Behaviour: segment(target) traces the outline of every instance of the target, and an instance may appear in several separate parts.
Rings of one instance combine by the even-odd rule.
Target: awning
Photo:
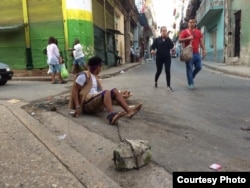
[[[20,29],[24,27],[24,24],[23,23],[21,24],[10,25],[0,26],[0,32],[15,31]]]
[[[125,35],[119,31],[120,30],[110,29],[106,29],[106,31],[111,33],[116,34]]]

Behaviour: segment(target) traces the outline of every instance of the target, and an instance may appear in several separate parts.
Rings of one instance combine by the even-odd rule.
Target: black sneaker
[[[171,86],[168,86],[167,88],[167,92],[168,91],[174,92],[174,91]]]
[[[159,87],[157,86],[157,82],[155,82],[155,88]]]

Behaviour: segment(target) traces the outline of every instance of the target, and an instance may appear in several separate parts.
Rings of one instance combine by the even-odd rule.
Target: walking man
[[[182,31],[179,37],[179,42],[181,43],[185,43],[182,45],[186,46],[190,44],[191,42],[193,49],[193,58],[188,62],[186,62],[186,73],[188,85],[188,88],[192,90],[195,88],[193,79],[195,78],[195,77],[202,68],[202,58],[204,58],[206,56],[206,52],[203,40],[203,38],[202,34],[200,30],[196,28],[196,22],[195,18],[189,18],[188,24],[188,28]],[[202,51],[202,57],[201,56],[199,52],[199,47],[201,47]]]

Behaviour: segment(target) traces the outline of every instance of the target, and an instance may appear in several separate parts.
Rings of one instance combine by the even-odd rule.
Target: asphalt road
[[[171,173],[175,171],[213,171],[208,167],[215,162],[223,166],[221,171],[249,171],[250,166],[249,151],[249,132],[241,130],[241,127],[250,127],[250,117],[249,110],[250,100],[249,96],[250,86],[250,80],[222,74],[223,73],[214,72],[204,68],[199,74],[195,81],[196,89],[192,91],[187,89],[186,85],[185,68],[183,63],[173,59],[172,66],[172,86],[175,92],[168,92],[165,80],[165,73],[163,72],[159,79],[158,88],[154,88],[155,63],[151,63],[143,64],[117,76],[102,80],[104,88],[110,89],[114,87],[123,90],[130,90],[133,96],[127,102],[132,105],[140,102],[144,104],[142,109],[132,120],[124,118],[119,121],[120,134],[122,138],[135,139],[144,139],[148,140],[152,147],[153,155],[153,164],[156,164]],[[80,126],[73,129],[70,125],[64,125],[61,123],[53,127],[49,126],[52,121],[57,121],[52,118],[52,112],[42,112],[38,118],[45,126],[50,131],[56,134],[61,133],[66,133],[68,135],[65,141],[83,155],[104,172],[118,181],[122,181],[123,187],[136,187],[136,183],[134,179],[135,173],[123,174],[123,180],[117,180],[117,173],[110,170],[112,162],[106,158],[115,145],[110,143],[119,143],[119,139],[117,127],[109,126],[105,120],[106,113],[102,112],[93,116],[84,115],[79,118],[71,118],[70,111],[66,106],[62,106],[57,110],[66,117],[76,122]],[[53,85],[47,82],[10,81],[5,87],[0,87],[1,99],[8,99],[17,98],[28,102],[39,99],[44,97],[44,91],[49,98],[55,93],[68,93],[71,83],[64,85]],[[94,133],[109,141],[101,144],[100,140],[92,140],[87,143],[83,142],[81,131],[81,127],[85,128]],[[97,149],[93,151],[93,146]],[[118,106],[114,107],[119,110]]]
[[[119,126],[123,138],[140,139],[146,139],[152,144],[153,156],[153,160],[169,172],[178,171],[210,171],[209,166],[214,163],[222,164],[222,170],[227,171],[248,171],[250,167],[249,150],[249,132],[241,130],[241,127],[246,127],[250,125],[250,117],[249,110],[250,100],[249,96],[250,88],[250,80],[226,75],[214,72],[204,68],[197,77],[195,81],[196,89],[192,91],[187,90],[184,64],[173,59],[172,70],[172,85],[174,92],[167,92],[164,71],[159,80],[158,88],[154,88],[154,79],[155,67],[154,63],[144,64],[136,68],[130,70],[118,76],[103,80],[105,88],[110,88],[116,87],[122,90],[130,90],[133,95],[129,100],[129,104],[143,103],[143,108],[141,112],[131,120],[121,119]],[[89,129],[115,142],[119,141],[116,129],[105,126],[105,112],[97,115],[99,117],[103,117],[103,126],[90,121],[84,116],[79,119],[74,119],[74,121],[81,122]]]

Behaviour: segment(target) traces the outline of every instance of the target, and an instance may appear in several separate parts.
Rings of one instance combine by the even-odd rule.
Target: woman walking
[[[158,86],[157,82],[160,75],[162,71],[163,65],[165,66],[165,72],[166,76],[167,86],[168,91],[173,91],[173,90],[170,83],[171,79],[170,70],[171,64],[171,60],[170,51],[174,46],[174,45],[171,39],[169,38],[166,26],[162,26],[160,30],[161,34],[161,36],[155,39],[151,47],[151,53],[152,55],[156,55],[156,68],[155,81],[155,85],[156,89]]]

